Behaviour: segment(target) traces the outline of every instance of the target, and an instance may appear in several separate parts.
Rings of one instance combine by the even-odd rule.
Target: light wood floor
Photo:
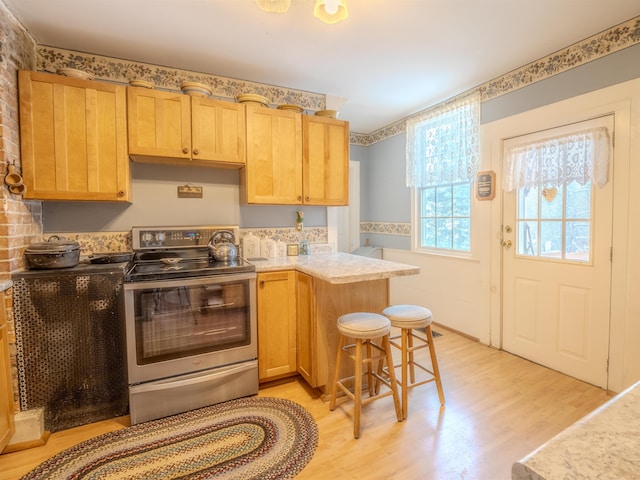
[[[319,428],[319,445],[313,458],[297,479],[415,479],[438,480],[461,479],[494,480],[509,479],[512,464],[566,427],[611,398],[613,394],[506,353],[479,344],[443,328],[436,327],[444,335],[435,339],[446,400],[446,407],[440,408],[434,383],[411,390],[409,398],[409,418],[400,424],[396,420],[391,397],[386,397],[363,408],[361,438],[353,439],[352,404],[344,403],[332,412],[316,392],[309,389],[303,381],[298,379],[261,389],[259,395],[288,398],[306,407],[316,420]],[[83,440],[128,425],[128,416],[53,433],[45,446],[0,456],[0,480],[15,480],[50,456]]]

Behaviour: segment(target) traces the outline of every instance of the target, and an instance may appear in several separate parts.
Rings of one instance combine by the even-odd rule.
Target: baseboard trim
[[[40,438],[19,443],[13,444],[8,445],[2,452],[3,454],[15,452],[33,448],[42,446],[46,444],[48,440],[50,435],[50,431],[45,431]]]

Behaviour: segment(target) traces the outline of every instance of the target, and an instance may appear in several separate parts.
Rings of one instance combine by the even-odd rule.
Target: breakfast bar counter
[[[292,269],[302,272],[332,284],[340,284],[367,281],[388,278],[395,276],[419,274],[419,267],[362,256],[339,252],[337,253],[319,253],[315,254],[272,258],[264,260],[250,260],[254,264],[258,273],[262,272]]]
[[[512,466],[512,480],[553,480],[558,479],[607,480],[636,479],[640,478],[640,381],[560,433],[532,453]]]

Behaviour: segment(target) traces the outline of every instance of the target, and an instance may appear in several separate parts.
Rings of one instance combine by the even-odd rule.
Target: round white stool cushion
[[[338,330],[345,336],[358,339],[367,339],[380,337],[390,333],[391,322],[388,318],[380,314],[363,312],[357,312],[340,316],[337,321]]]
[[[402,328],[424,328],[432,323],[432,312],[428,309],[424,307],[415,305],[394,305],[388,307],[383,310],[383,315],[390,319],[392,326]]]

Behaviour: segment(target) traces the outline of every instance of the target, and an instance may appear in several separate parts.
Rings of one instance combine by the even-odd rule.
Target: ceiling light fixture
[[[314,11],[314,16],[327,24],[333,24],[345,20],[348,16],[348,12],[346,4],[346,0],[315,0]],[[287,12],[291,4],[291,0],[256,0],[257,6],[265,12],[274,13],[283,13]]]
[[[346,4],[346,0],[315,0],[314,16],[326,23],[331,24],[345,20],[348,16],[348,12]]]
[[[291,4],[291,0],[256,0],[257,5],[263,10],[267,12],[274,13],[282,13],[286,12],[289,8]]]

